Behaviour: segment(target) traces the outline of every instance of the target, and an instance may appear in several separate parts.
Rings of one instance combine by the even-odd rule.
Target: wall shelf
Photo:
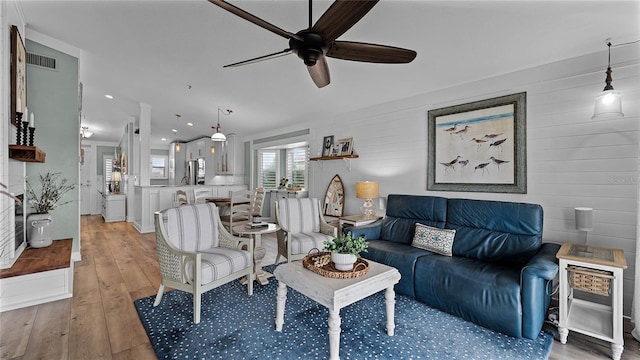
[[[323,161],[328,160],[347,159],[357,158],[360,156],[356,154],[352,154],[353,155],[328,156],[314,157],[313,157],[308,160],[313,161]]]
[[[25,162],[37,162],[44,163],[46,155],[44,151],[34,146],[18,145],[9,145],[9,158]]]
[[[350,155],[330,156],[313,157],[308,160],[313,161],[321,161],[332,160],[343,159],[349,171],[351,171],[351,159],[358,158],[359,158],[359,155],[355,154]]]

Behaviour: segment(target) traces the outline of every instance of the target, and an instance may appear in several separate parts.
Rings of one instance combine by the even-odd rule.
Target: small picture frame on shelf
[[[334,144],[334,137],[335,136],[331,135],[329,136],[325,136],[323,139],[323,143],[322,156],[324,157],[331,156],[331,151]]]
[[[332,145],[330,155],[328,156],[340,156],[341,154],[341,148],[342,148],[340,143],[337,143]]]
[[[353,138],[351,137],[349,138],[345,138],[341,139],[337,142],[340,146],[340,151],[339,155],[345,156],[346,155],[352,155],[353,147]]]

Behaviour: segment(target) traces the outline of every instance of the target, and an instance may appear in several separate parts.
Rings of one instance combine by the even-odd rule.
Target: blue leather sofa
[[[365,258],[392,266],[399,270],[402,276],[401,281],[396,286],[396,292],[415,298],[436,308],[488,328],[514,337],[534,339],[539,336],[551,300],[552,282],[558,271],[555,255],[560,246],[552,243],[542,243],[543,210],[540,205],[533,204],[409,195],[388,195],[386,218],[373,224],[349,229],[354,236],[365,235],[369,242],[368,252],[361,255]],[[416,222],[436,228],[456,229],[451,256],[445,256],[411,246]]]

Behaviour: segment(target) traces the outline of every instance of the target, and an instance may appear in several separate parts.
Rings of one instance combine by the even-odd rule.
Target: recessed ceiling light
[[[176,129],[172,129],[173,134],[174,133],[177,133],[179,131]]]
[[[166,141],[168,139],[164,138],[161,138],[162,141]]]
[[[105,94],[104,97],[109,99],[113,99],[113,96],[109,94]]]
[[[189,126],[193,126],[193,123],[189,122],[186,124]]]

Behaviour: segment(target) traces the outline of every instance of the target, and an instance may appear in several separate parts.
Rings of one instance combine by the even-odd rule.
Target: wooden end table
[[[269,222],[268,225],[263,227],[254,227],[250,228],[248,224],[237,225],[232,228],[234,232],[241,235],[251,235],[254,241],[254,271],[257,281],[262,285],[266,285],[269,283],[268,278],[272,275],[264,271],[261,264],[265,256],[266,252],[265,248],[262,247],[261,236],[263,234],[273,233],[279,230],[280,226]],[[246,283],[247,279],[242,279],[241,283]]]
[[[287,290],[287,286],[299,292],[329,309],[328,328],[330,351],[330,360],[339,360],[339,348],[341,327],[340,309],[385,289],[386,314],[387,318],[386,328],[388,336],[393,336],[395,327],[394,318],[395,295],[394,285],[398,283],[401,277],[397,269],[368,260],[370,269],[366,275],[351,279],[336,279],[322,276],[304,268],[301,261],[293,262],[280,265],[274,270],[274,275],[278,281],[276,317],[276,331],[282,331]]]
[[[378,220],[384,218],[381,216],[375,215],[368,217],[359,213],[358,215],[352,215],[339,217],[339,226],[340,224],[339,230],[341,234],[342,231],[346,226],[351,227],[366,225],[374,222]]]
[[[628,267],[622,250],[569,243],[564,243],[556,255],[559,260],[560,283],[559,306],[559,332],[561,344],[565,344],[570,330],[600,339],[611,343],[612,359],[619,360],[624,349],[623,328],[623,270]],[[569,273],[570,267],[578,267],[586,270],[587,274],[594,270],[608,273],[602,275],[610,280],[610,289],[611,305],[604,305],[573,297],[575,289],[569,285]]]

